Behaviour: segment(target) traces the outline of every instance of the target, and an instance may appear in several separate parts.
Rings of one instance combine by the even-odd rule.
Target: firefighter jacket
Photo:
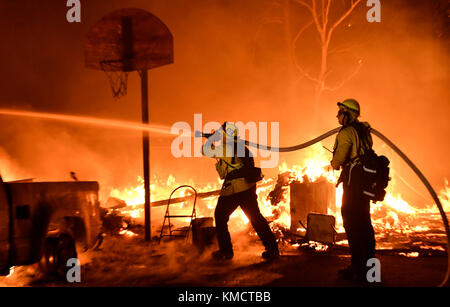
[[[342,127],[337,136],[333,150],[333,158],[331,162],[331,166],[335,169],[344,168],[352,163],[357,163],[359,159],[364,153],[365,149],[372,148],[372,139],[370,134],[371,133],[367,134],[367,140],[360,140],[360,139],[356,130],[355,125],[361,124],[370,129],[370,125],[366,122],[361,123],[357,120],[350,125]]]
[[[237,193],[245,191],[255,186],[257,183],[251,183],[247,182],[245,178],[241,177],[239,178],[235,178],[230,180],[226,178],[229,173],[235,170],[241,169],[244,165],[244,158],[239,157],[235,156],[233,159],[234,145],[233,143],[227,143],[224,145],[215,146],[212,144],[210,145],[213,153],[210,152],[207,156],[216,158],[217,162],[215,166],[220,178],[224,180],[220,194],[220,196],[228,196]],[[205,153],[205,147],[204,150]]]

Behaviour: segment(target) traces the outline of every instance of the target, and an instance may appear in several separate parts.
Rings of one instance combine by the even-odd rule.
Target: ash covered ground
[[[176,286],[189,287],[257,287],[261,286],[280,287],[315,287],[358,286],[358,285],[338,279],[337,271],[349,265],[350,255],[344,248],[334,248],[327,252],[319,252],[287,244],[281,246],[281,256],[277,261],[265,262],[260,256],[263,248],[258,239],[246,233],[234,234],[233,235],[235,254],[234,260],[227,262],[216,262],[211,259],[211,251],[217,247],[212,246],[200,254],[194,245],[183,241],[172,241],[159,244],[155,241],[146,242],[141,234],[133,237],[123,236],[107,236],[99,249],[78,254],[82,266],[80,283],[69,283],[64,280],[51,279],[42,275],[37,264],[28,266],[17,267],[10,276],[0,278],[0,286],[15,286],[110,287],[139,287],[143,286],[156,287],[172,287]],[[389,287],[406,286],[437,286],[442,280],[446,271],[446,256],[440,256],[411,258],[392,254],[376,254],[381,262],[381,286]]]

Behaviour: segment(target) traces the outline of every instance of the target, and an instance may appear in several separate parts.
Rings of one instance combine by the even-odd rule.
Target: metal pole
[[[150,242],[151,238],[151,214],[150,201],[151,197],[150,193],[150,165],[149,161],[150,157],[149,138],[149,134],[148,131],[143,131],[143,137],[142,141],[143,147],[143,158],[144,178],[145,200],[145,240]],[[148,95],[148,75],[147,70],[141,70],[141,82],[142,104],[142,124],[149,124]]]

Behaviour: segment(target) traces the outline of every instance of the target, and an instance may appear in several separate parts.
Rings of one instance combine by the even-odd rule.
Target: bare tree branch
[[[313,77],[310,73],[307,73],[303,67],[299,64],[294,52],[293,53],[293,61],[296,68],[297,68],[301,75],[316,83],[316,101],[319,101],[321,95],[324,90],[335,90],[341,87],[359,71],[361,65],[361,61],[356,69],[346,78],[335,87],[326,86],[326,80],[331,72],[328,68],[327,60],[330,52],[329,49],[331,38],[334,31],[354,10],[361,0],[350,0],[350,7],[328,28],[330,9],[331,11],[331,0],[321,0],[321,5],[317,6],[317,0],[311,0],[311,2],[307,2],[306,0],[294,0],[299,4],[307,8],[312,17],[321,40],[321,62],[319,71],[317,77]],[[293,49],[295,52],[297,42],[304,31],[311,25],[312,21],[311,21],[300,29],[293,41]],[[338,52],[344,50],[335,50],[332,52]]]
[[[324,7],[325,3],[323,2],[326,0],[321,0],[322,4],[321,2],[321,8],[323,14],[324,12]],[[325,23],[325,16],[326,15],[322,14],[322,25],[326,24]]]
[[[318,79],[313,77],[308,73],[299,65],[297,61],[294,62],[294,63],[296,67],[300,72],[300,74],[304,77],[305,77],[310,80],[316,83],[318,83],[321,81]]]
[[[300,0],[296,0],[296,2],[306,7],[306,9],[307,7],[313,16],[314,12],[312,6],[311,6],[307,3],[304,1]]]
[[[354,9],[361,1],[362,0],[356,0],[355,2],[352,0],[352,4],[350,8],[336,21],[330,29],[327,35],[327,43],[328,45],[331,39],[331,36],[333,32],[342,22],[344,20],[351,14]]]
[[[303,33],[313,22],[313,20],[311,20],[311,21],[303,26],[298,32],[294,38],[292,44],[293,48],[296,49],[296,45],[297,41]]]
[[[310,12],[313,18],[317,29],[319,33],[322,33],[322,29],[319,22],[316,10],[316,0],[312,0],[312,5],[310,5],[304,1],[302,0],[294,0],[298,3],[306,7]]]
[[[324,31],[324,30],[321,26],[319,22],[319,20],[316,9],[316,0],[312,0],[312,14],[318,31],[321,35],[322,38]]]
[[[357,43],[353,44],[349,44],[344,47],[330,49],[328,53],[330,56],[330,54],[341,53],[345,53],[349,52],[353,49],[362,45],[360,44],[356,44]]]
[[[347,82],[355,76],[359,71],[362,65],[362,60],[360,60],[359,59],[358,64],[354,71],[350,74],[336,86],[332,87],[324,86],[324,90],[334,91],[340,88]]]
[[[327,5],[326,10],[324,16],[325,14],[325,18],[323,27],[325,30],[326,32],[326,28],[328,23],[328,18],[331,4],[331,0],[327,0]]]
[[[332,70],[328,68],[328,57],[330,53],[346,52],[348,48],[329,50],[331,39],[334,32],[362,1],[360,0],[350,0],[350,5],[338,18],[335,22],[331,24],[330,12],[332,11],[331,5],[332,0],[317,0],[294,0],[294,2],[305,8],[311,15],[311,19],[299,29],[291,41],[290,49],[291,51],[288,56],[292,57],[292,61],[300,77],[295,82],[305,78],[315,83],[315,100],[318,103],[324,90],[328,90],[333,91],[340,88],[349,80],[357,74],[362,64],[360,59],[355,70],[335,86],[327,86],[327,81]],[[296,54],[298,49],[297,46],[300,38],[313,23],[320,37],[321,46],[320,49],[320,67],[317,75],[312,71],[307,71],[303,65],[299,62],[299,58]],[[264,18],[258,28],[255,37],[255,42],[264,25],[272,23],[282,23],[290,22],[285,17],[280,17]],[[278,1],[271,6],[273,12],[273,7],[281,5]],[[349,3],[348,1],[343,3]]]
[[[312,19],[311,21],[304,25],[297,33],[292,42],[292,47],[293,51],[292,53],[292,57],[294,64],[299,71],[301,75],[307,78],[312,81],[316,82],[316,83],[320,81],[318,79],[313,77],[302,68],[300,64],[299,64],[295,55],[295,52],[297,48],[297,42],[298,40],[306,29],[311,26],[314,21]],[[298,81],[299,80],[295,81],[298,82]]]

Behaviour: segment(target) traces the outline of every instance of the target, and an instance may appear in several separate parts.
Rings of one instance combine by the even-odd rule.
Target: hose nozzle
[[[214,134],[210,133],[204,133],[201,131],[196,130],[195,132],[194,130],[194,137],[203,137],[208,138]]]

